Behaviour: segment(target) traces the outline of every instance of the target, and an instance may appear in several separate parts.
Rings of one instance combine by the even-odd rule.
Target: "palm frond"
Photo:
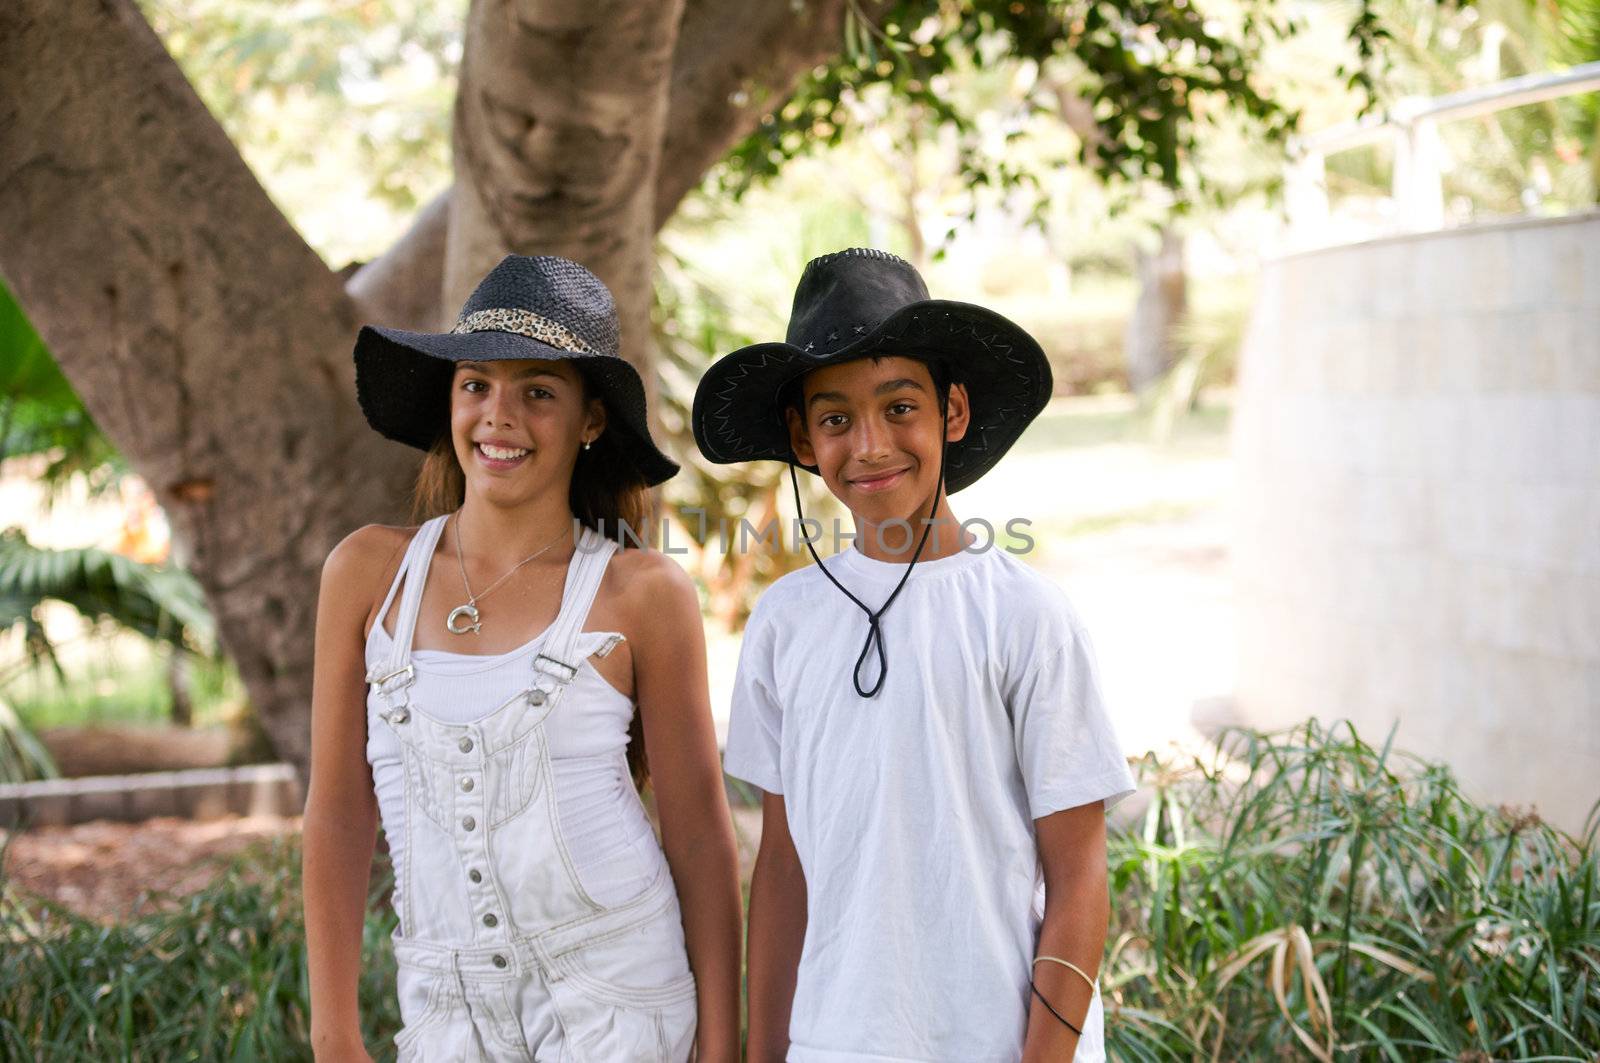
[[[197,582],[187,573],[175,567],[148,565],[99,548],[49,549],[30,544],[18,528],[0,532],[0,631],[30,623],[38,606],[47,600],[63,601],[91,620],[110,619],[149,638],[179,647],[189,647],[189,640],[207,644],[213,637],[214,625]]]

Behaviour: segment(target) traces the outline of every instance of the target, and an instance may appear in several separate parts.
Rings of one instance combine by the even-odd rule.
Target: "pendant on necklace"
[[[446,624],[447,628],[452,634],[463,635],[470,633],[477,634],[480,630],[480,613],[473,604],[468,603],[457,607],[450,612]],[[458,619],[465,619],[466,623],[462,626],[457,626]]]

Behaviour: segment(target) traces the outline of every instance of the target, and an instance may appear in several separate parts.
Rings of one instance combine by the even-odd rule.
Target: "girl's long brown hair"
[[[605,537],[615,539],[621,547],[649,545],[650,539],[651,496],[645,480],[617,442],[618,427],[605,430],[586,451],[580,449],[569,487],[569,506],[579,523]],[[413,492],[413,519],[418,523],[460,508],[465,498],[465,476],[454,452],[452,436],[447,426],[426,454],[419,469]],[[636,711],[629,727],[627,762],[636,788],[643,792],[650,778],[640,716]],[[595,397],[592,386],[584,375],[584,402]],[[621,424],[612,417],[610,425]]]

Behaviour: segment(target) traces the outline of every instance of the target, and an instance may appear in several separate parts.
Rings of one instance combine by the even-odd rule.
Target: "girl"
[[[368,1059],[360,1034],[356,990],[368,872],[380,818],[394,863],[401,1060],[673,1061],[736,1060],[739,912],[734,846],[709,710],[703,634],[694,587],[671,560],[651,550],[617,548],[623,527],[642,531],[648,489],[678,471],[649,439],[641,378],[618,354],[618,322],[610,293],[588,270],[560,258],[509,256],[484,279],[447,335],[364,327],[356,345],[358,399],[371,426],[385,436],[428,450],[417,483],[418,509],[435,515],[417,528],[364,527],[339,544],[324,565],[316,635],[311,776],[304,825],[304,881],[314,1046],[318,1060]],[[646,748],[666,852],[657,844],[634,784],[643,779]]]

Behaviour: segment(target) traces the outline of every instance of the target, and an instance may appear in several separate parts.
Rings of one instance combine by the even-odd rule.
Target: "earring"
[[[592,443],[593,442],[589,440],[585,440],[582,445],[582,449],[586,452],[590,450]]]

